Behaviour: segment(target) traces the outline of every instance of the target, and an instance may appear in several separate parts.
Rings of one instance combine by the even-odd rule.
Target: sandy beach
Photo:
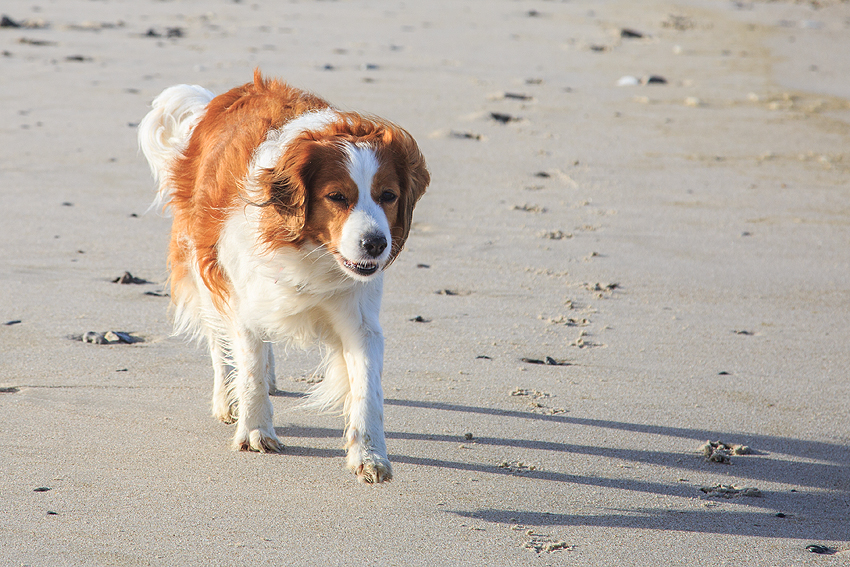
[[[609,0],[538,1],[314,2],[67,0],[5,3],[0,38],[0,196],[0,415],[0,566],[380,565],[825,566],[850,565],[850,3],[841,1]],[[232,429],[210,416],[212,373],[206,350],[171,334],[166,264],[170,219],[149,209],[156,189],[137,146],[135,129],[159,91],[178,83],[200,84],[218,94],[250,80],[255,66],[347,109],[374,113],[401,124],[415,136],[429,164],[433,182],[417,207],[407,248],[386,274],[383,306],[385,425],[395,480],[382,486],[361,486],[344,467],[341,418],[296,409],[318,362],[318,353],[278,350],[275,428],[286,448],[280,456],[230,451]],[[116,333],[109,345],[83,342],[85,333]]]

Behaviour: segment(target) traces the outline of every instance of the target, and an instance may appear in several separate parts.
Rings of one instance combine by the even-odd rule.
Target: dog
[[[430,183],[430,174],[420,149],[409,132],[382,118],[337,109],[321,98],[280,81],[263,77],[257,68],[253,81],[217,96],[198,85],[176,85],[161,92],[138,128],[139,143],[159,188],[153,205],[170,209],[173,219],[168,261],[175,330],[205,340],[211,353],[214,381],[211,411],[222,423],[236,423],[233,449],[279,453],[283,448],[275,432],[270,394],[276,391],[272,342],[281,342],[305,348],[317,343],[323,347],[322,381],[310,391],[304,404],[320,410],[341,410],[345,418],[346,463],[362,483],[380,483],[393,478],[384,435],[382,377],[384,341],[379,319],[384,271],[401,252],[409,233],[414,207]]]

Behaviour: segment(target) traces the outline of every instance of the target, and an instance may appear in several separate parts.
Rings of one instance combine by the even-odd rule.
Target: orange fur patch
[[[223,223],[232,209],[239,204],[239,183],[244,179],[253,153],[269,131],[308,111],[325,108],[329,105],[320,98],[277,81],[263,79],[259,71],[255,71],[254,82],[235,88],[211,101],[202,120],[197,124],[183,156],[173,168],[173,190],[170,205],[174,216],[169,261],[172,274],[172,298],[181,291],[174,286],[187,272],[186,263],[192,259],[187,257],[186,241],[191,242],[202,279],[219,305],[227,301],[229,285],[217,262],[217,246]]]

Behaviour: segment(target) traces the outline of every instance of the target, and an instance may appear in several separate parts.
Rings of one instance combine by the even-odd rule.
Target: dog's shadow
[[[850,463],[850,446],[776,436],[672,427],[555,415],[446,403],[385,398],[385,405],[440,413],[446,411],[495,416],[504,419],[545,421],[552,425],[554,434],[560,426],[596,427],[649,436],[646,448],[634,449],[515,438],[477,437],[470,440],[462,436],[408,431],[386,431],[387,440],[420,441],[424,444],[465,443],[577,454],[597,458],[659,466],[700,473],[711,467],[729,466],[705,461],[695,450],[706,440],[744,440],[755,449],[751,455],[736,457],[734,475],[755,483],[759,481],[789,485],[789,490],[762,490],[762,498],[737,498],[734,503],[748,508],[718,515],[706,510],[671,513],[660,509],[627,510],[599,515],[544,514],[530,510],[501,509],[453,510],[456,515],[502,524],[512,518],[526,525],[597,525],[611,527],[644,528],[789,538],[840,539],[846,537],[846,527],[818,522],[804,526],[799,522],[787,521],[787,515],[834,514],[836,504],[847,492],[838,488]],[[607,488],[679,498],[697,498],[702,496],[693,484],[603,476],[590,476],[552,470],[514,470],[496,465],[435,458],[431,447],[426,447],[418,454],[388,454],[392,463],[456,470],[499,476],[521,484],[533,480]],[[278,435],[285,439],[340,439],[339,448],[319,448],[287,445],[284,453],[307,457],[342,458],[342,428],[292,426],[277,428]],[[692,452],[654,449],[664,445],[664,438],[690,439],[694,442]],[[277,392],[277,396],[298,399],[304,394],[293,392]],[[433,415],[426,423],[439,422],[439,415]],[[789,514],[776,516],[777,509]]]
[[[275,427],[275,432],[284,445],[283,455],[303,457],[330,458],[340,458],[346,456],[342,446],[343,433],[341,429],[337,430],[328,428],[304,427],[291,425],[284,427]],[[319,438],[338,438],[340,442],[338,448],[326,448],[292,444],[290,440],[297,439],[309,440]]]

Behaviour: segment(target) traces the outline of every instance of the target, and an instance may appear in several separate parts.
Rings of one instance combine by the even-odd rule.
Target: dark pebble
[[[489,356],[485,355],[479,355],[475,357],[477,358],[476,359],[492,360],[493,359]]]
[[[655,75],[651,75],[646,81],[646,84],[667,84],[667,80],[663,77]]]
[[[144,292],[144,295],[147,295],[157,297],[169,297],[169,294],[163,290],[159,290],[157,291],[148,291]]]
[[[21,24],[13,20],[4,14],[0,20],[0,28],[20,28]]]
[[[527,101],[531,100],[533,97],[529,95],[518,93],[513,93],[507,92],[503,94],[505,99],[511,99],[516,100]]]
[[[22,321],[20,320],[12,320],[5,322],[4,325],[9,326],[10,326],[22,323]]]
[[[126,344],[132,344],[140,341],[136,338],[130,335],[129,333],[116,331],[112,331],[111,333],[118,338],[119,342]],[[106,339],[109,340],[109,332],[105,336]]]
[[[180,38],[184,36],[184,29],[177,27],[173,27],[169,28],[166,28],[165,37],[170,38]],[[144,35],[146,37],[158,38],[163,37],[163,34],[157,31],[153,28],[149,28]]]
[[[835,554],[836,550],[824,545],[816,544],[808,544],[805,549],[813,553],[819,554],[830,555]]]
[[[417,316],[409,320],[412,322],[427,323],[431,321],[430,319],[426,319],[420,315],[417,315]]]
[[[786,518],[787,516],[785,513],[779,512],[775,514],[775,517],[782,518]]]
[[[19,389],[15,387],[4,387],[0,388],[0,393],[18,393]]]
[[[537,359],[524,357],[520,359],[523,362],[531,364],[545,365],[560,366],[568,366],[572,364],[566,361],[559,361],[549,356],[544,359]]]
[[[632,39],[637,38],[643,38],[644,34],[635,30],[627,28],[622,28],[620,34],[622,38]]]
[[[491,118],[503,124],[506,124],[510,122],[518,120],[518,118],[511,116],[513,115],[503,113],[491,112],[490,115]]]
[[[420,263],[416,265],[417,268],[428,269],[430,268],[430,265],[428,264]]]
[[[44,40],[39,40],[28,38],[21,38],[17,43],[36,46],[51,46],[56,45],[56,42]]]
[[[451,138],[460,139],[467,139],[479,141],[482,139],[482,135],[469,132],[463,132],[451,131],[449,135]]]
[[[722,371],[717,374],[723,376],[731,375],[731,373],[727,371]]]
[[[46,492],[51,490],[51,488],[50,487],[46,487],[42,486],[44,487],[38,487],[32,490],[35,492]]]
[[[151,283],[146,280],[134,276],[129,272],[123,272],[125,273],[121,276],[112,280],[113,283],[126,284],[144,284]]]

